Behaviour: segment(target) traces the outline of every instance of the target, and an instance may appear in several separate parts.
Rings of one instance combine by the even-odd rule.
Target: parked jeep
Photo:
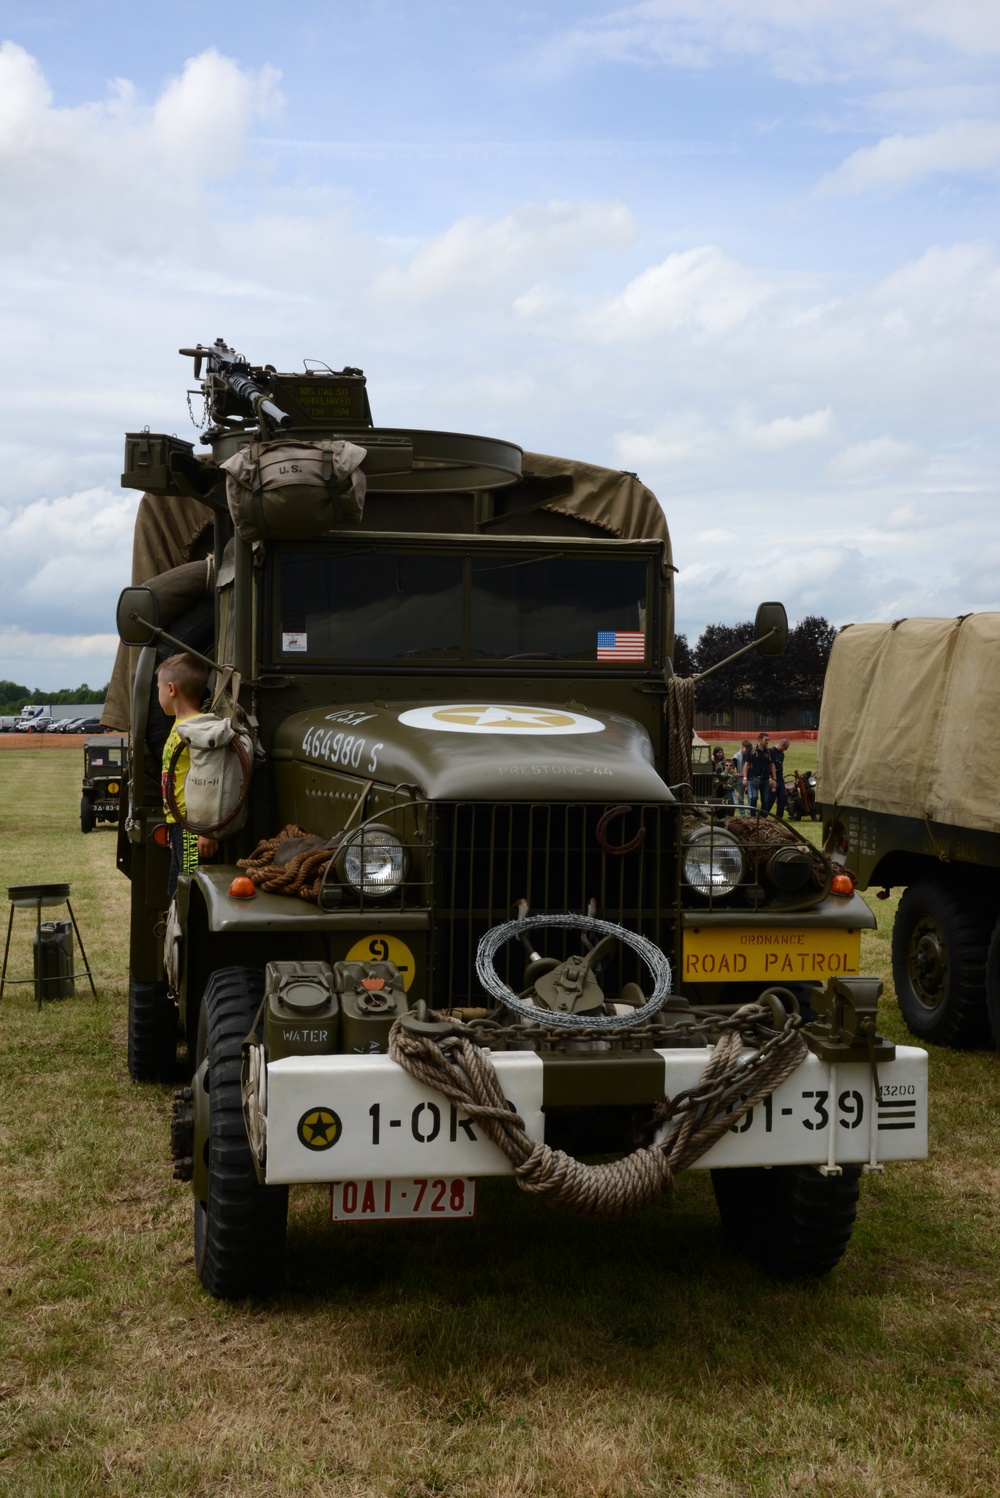
[[[127,435],[124,484],[145,489],[136,520],[134,581],[118,602],[120,649],[104,722],[131,729],[128,812],[119,829],[119,864],[131,877],[129,1069],[136,1080],[173,1077],[179,1038],[186,1047],[192,1085],[177,1095],[171,1132],[176,1175],[192,1183],[195,1268],[212,1294],[231,1298],[280,1281],[289,1184],[327,1182],[336,1221],[468,1216],[479,1176],[510,1175],[572,1210],[619,1216],[651,1201],[684,1164],[710,1169],[726,1230],[740,1246],[780,1274],[822,1273],[838,1261],[850,1237],[862,1171],[926,1153],[926,1054],[885,1043],[874,1030],[879,983],[860,974],[861,934],[874,920],[850,882],[792,829],[699,804],[692,788],[692,686],[672,674],[674,571],[663,508],[635,476],[477,436],[374,427],[360,370],[283,373],[247,363],[221,343],[191,352],[211,414],[206,453],[149,430]],[[177,809],[183,824],[221,839],[219,859],[180,877],[163,938],[169,858],[159,775],[167,728],[152,689],[157,662],[181,648],[211,663],[208,711],[198,716],[199,788],[239,755],[238,793],[212,827]],[[767,604],[758,615],[761,649],[784,648],[784,609]],[[615,1153],[628,1163],[581,1167],[578,1155]],[[720,1077],[702,1082],[710,1056]]]
[[[84,763],[80,811],[81,832],[90,833],[99,822],[118,823],[123,781],[128,759],[128,740],[126,736],[104,733],[86,738],[84,746]]]

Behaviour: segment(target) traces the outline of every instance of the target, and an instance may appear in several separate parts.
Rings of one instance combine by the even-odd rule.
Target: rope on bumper
[[[745,1091],[739,1089],[740,1058],[745,1037],[771,1019],[770,1010],[754,1004],[742,1006],[715,1045],[693,1095],[706,1089],[712,1096],[703,1105],[678,1111],[676,1126],[661,1144],[641,1147],[616,1161],[591,1166],[526,1134],[523,1118],[508,1105],[488,1050],[466,1037],[435,1037],[413,1033],[398,1019],[389,1035],[388,1054],[414,1078],[436,1090],[460,1107],[509,1158],[519,1186],[553,1207],[584,1218],[623,1219],[651,1205],[672,1188],[675,1175],[692,1164],[757,1103],[770,1094],[796,1069],[808,1051],[800,1034],[790,1034],[788,1044],[774,1050],[753,1073]]]

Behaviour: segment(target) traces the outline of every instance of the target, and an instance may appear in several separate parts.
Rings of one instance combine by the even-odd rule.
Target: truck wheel
[[[712,1182],[725,1233],[731,1244],[754,1259],[765,1272],[785,1279],[824,1274],[841,1260],[850,1239],[856,1215],[860,1184],[860,1166],[844,1166],[841,1176],[824,1176],[811,1166],[756,1167],[712,1170]]]
[[[898,1003],[909,1030],[920,1039],[957,1048],[968,1048],[986,1044],[989,1039],[989,1022],[986,1005],[985,968],[991,921],[986,909],[962,883],[950,887],[933,879],[907,887],[898,906],[892,934],[892,969]]]
[[[194,1087],[204,1086],[208,1093],[208,1138],[199,1138],[197,1123],[194,1142],[195,1160],[201,1150],[207,1164],[207,1200],[194,1202],[194,1252],[196,1269],[205,1288],[217,1298],[230,1299],[273,1291],[282,1277],[288,1201],[287,1187],[263,1186],[259,1183],[246,1134],[241,1101],[241,1043],[254,1022],[263,993],[263,975],[257,968],[231,967],[214,972],[205,991],[199,1024]]]
[[[95,818],[92,803],[89,797],[85,795],[81,798],[80,818],[81,826],[81,831],[85,834],[93,830],[95,823]]]
[[[139,1082],[172,1080],[176,1066],[178,1018],[176,1006],[168,994],[166,981],[136,981],[130,974],[129,983],[128,1029],[128,1070],[132,1079]]]
[[[994,929],[988,950],[986,969],[986,995],[988,1016],[995,1046],[1000,1050],[1000,921]]]

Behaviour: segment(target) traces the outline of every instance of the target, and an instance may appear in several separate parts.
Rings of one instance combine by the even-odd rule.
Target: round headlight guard
[[[386,827],[374,824],[362,828],[344,843],[337,855],[338,870],[343,881],[358,893],[368,898],[386,898],[398,892],[404,880],[406,871],[406,850],[398,837]]]
[[[731,834],[714,826],[705,826],[694,831],[687,840],[682,859],[683,879],[685,884],[704,897],[719,897],[728,895],[739,885],[745,875],[745,861],[742,847]]]

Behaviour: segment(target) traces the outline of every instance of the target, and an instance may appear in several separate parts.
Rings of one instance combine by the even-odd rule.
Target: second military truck
[[[893,926],[892,961],[897,998],[907,1025],[919,1039],[960,1047],[984,1044],[992,1032],[1000,1043],[1000,805],[993,754],[1000,732],[1000,614],[984,613],[951,618],[907,618],[891,624],[854,624],[842,630],[835,641],[824,685],[817,769],[826,848],[833,858],[854,870],[863,888],[905,887]]]

